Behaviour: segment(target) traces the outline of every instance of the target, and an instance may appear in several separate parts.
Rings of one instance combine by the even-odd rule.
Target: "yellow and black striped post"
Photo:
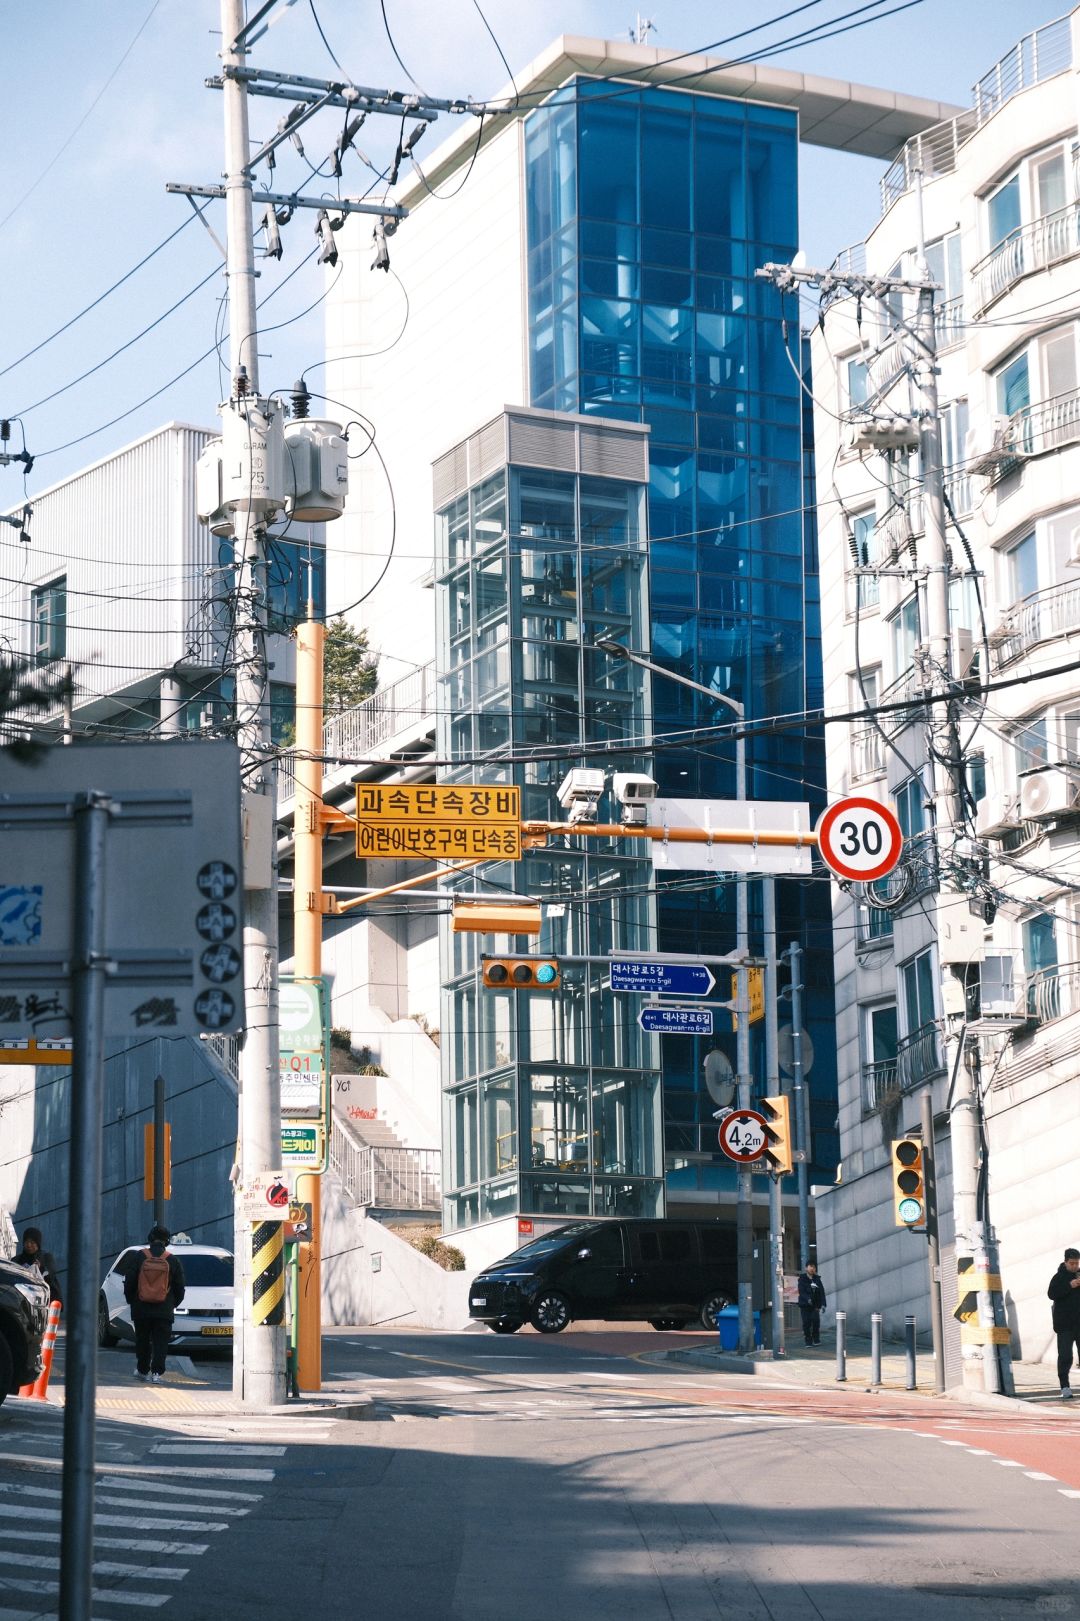
[[[283,1222],[271,1221],[254,1223],[251,1234],[252,1254],[252,1321],[257,1326],[278,1326],[285,1322],[285,1292]]]

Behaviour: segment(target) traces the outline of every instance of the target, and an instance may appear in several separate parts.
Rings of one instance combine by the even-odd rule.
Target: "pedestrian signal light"
[[[791,1140],[790,1101],[786,1094],[761,1098],[759,1107],[767,1122],[768,1138],[765,1153],[773,1172],[781,1175],[791,1173],[793,1166],[793,1146]]]
[[[895,1225],[911,1229],[926,1227],[926,1194],[924,1182],[923,1150],[921,1140],[912,1136],[892,1142],[892,1164]]]
[[[557,960],[537,957],[492,958],[484,957],[482,961],[483,984],[488,988],[554,991],[559,988],[561,980],[560,966]]]

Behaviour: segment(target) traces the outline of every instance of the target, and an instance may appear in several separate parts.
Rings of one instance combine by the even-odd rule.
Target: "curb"
[[[1056,1407],[1039,1402],[1036,1396],[1024,1397],[1011,1397],[996,1393],[969,1390],[962,1386],[953,1386],[944,1393],[949,1399],[962,1404],[985,1407],[1017,1416],[1040,1419],[1047,1418],[1066,1423],[1076,1423],[1080,1413],[1062,1410],[1059,1396],[1049,1389],[1045,1394],[1060,1404]]]

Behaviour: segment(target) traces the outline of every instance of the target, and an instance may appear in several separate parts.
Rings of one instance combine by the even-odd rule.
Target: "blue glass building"
[[[560,89],[525,124],[530,388],[534,406],[643,422],[650,426],[649,549],[650,655],[655,661],[744,703],[749,720],[795,714],[821,701],[820,625],[808,413],[803,410],[798,308],[753,274],[766,260],[789,262],[797,248],[798,115],[782,107],[578,78]],[[831,931],[825,885],[778,884],[778,934],[781,947],[796,938],[806,947],[807,1019],[817,1052],[811,1080],[814,1160],[824,1180],[836,1163]],[[709,1201],[731,1189],[732,1174],[715,1153],[714,1104],[704,1089],[700,1042],[680,1038],[663,1044],[664,1109],[668,1198]],[[726,707],[658,677],[652,687],[653,770],[663,794],[700,798],[735,798],[734,746],[691,733],[731,719]],[[797,728],[752,734],[747,745],[750,796],[823,803],[825,774],[822,736]],[[658,948],[722,953],[735,945],[735,886],[724,883],[668,889],[658,895]],[[758,887],[751,884],[751,946],[760,949]]]

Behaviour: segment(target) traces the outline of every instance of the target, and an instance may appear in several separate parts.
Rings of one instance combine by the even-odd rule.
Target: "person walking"
[[[1074,1349],[1080,1350],[1080,1250],[1066,1247],[1063,1260],[1050,1282],[1047,1293],[1052,1303],[1052,1323],[1057,1339],[1057,1372],[1063,1400],[1071,1400],[1070,1375]]]
[[[146,1247],[129,1255],[124,1274],[124,1294],[130,1307],[135,1336],[137,1378],[155,1383],[159,1382],[165,1371],[167,1349],[171,1335],[175,1310],[185,1298],[185,1280],[181,1262],[166,1249],[172,1235],[166,1227],[155,1225],[150,1229]]]
[[[14,1259],[16,1264],[27,1267],[33,1266],[37,1267],[50,1290],[50,1303],[62,1300],[57,1273],[56,1263],[52,1253],[44,1249],[41,1230],[30,1225],[24,1230],[22,1248]]]
[[[798,1278],[798,1303],[801,1316],[806,1346],[820,1345],[821,1315],[826,1305],[826,1293],[817,1272],[816,1263],[808,1262],[805,1270]]]

